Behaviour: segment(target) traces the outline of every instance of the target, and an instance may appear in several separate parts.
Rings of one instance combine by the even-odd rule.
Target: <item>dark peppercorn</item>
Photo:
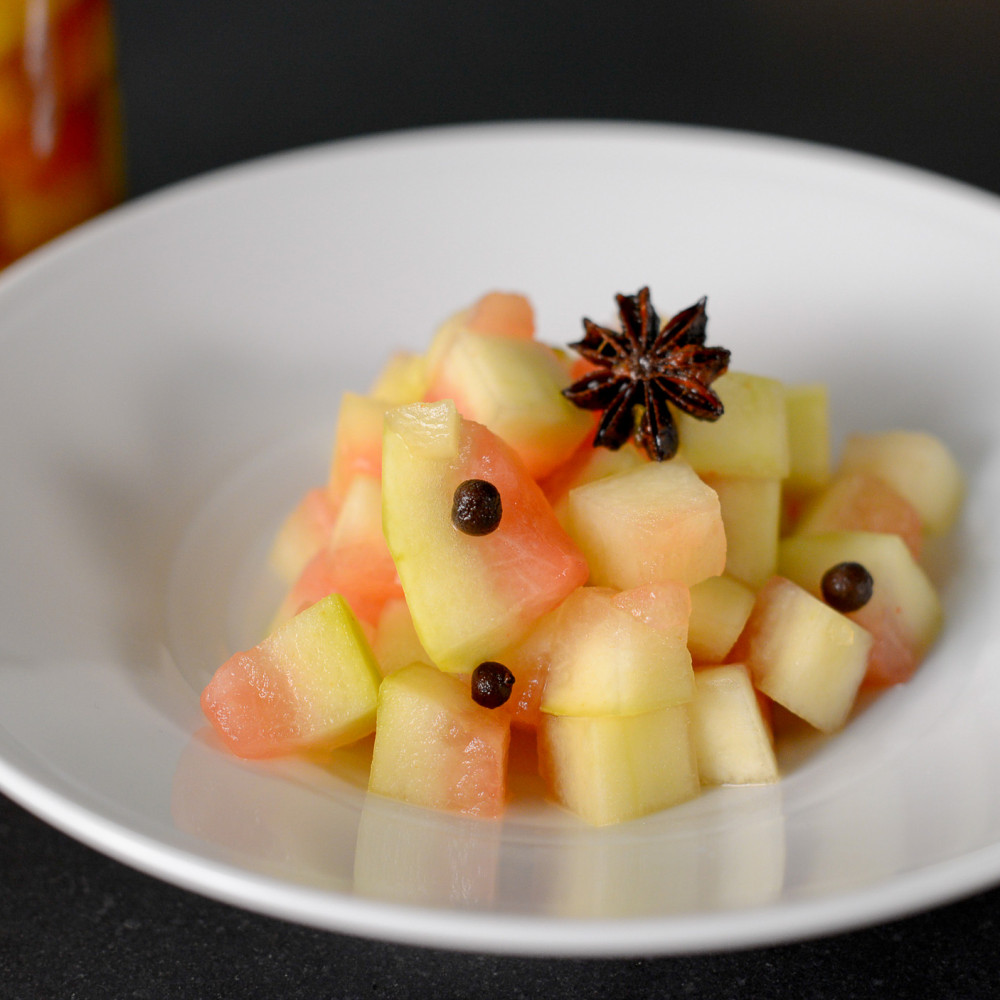
[[[451,517],[453,525],[459,530],[466,534],[477,536],[489,534],[498,527],[502,514],[502,505],[499,491],[492,483],[481,479],[470,479],[461,483],[455,490]]]
[[[510,697],[515,679],[509,668],[495,661],[487,661],[478,665],[473,672],[471,682],[471,691],[473,700],[483,707],[492,709],[503,705]]]
[[[860,609],[871,599],[873,591],[873,578],[864,566],[855,562],[842,562],[829,569],[824,575],[821,582],[821,588],[824,599],[829,606],[843,613],[847,613]]]

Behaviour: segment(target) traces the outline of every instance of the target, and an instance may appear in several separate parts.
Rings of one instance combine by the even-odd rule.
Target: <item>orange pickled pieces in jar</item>
[[[124,196],[124,172],[120,115],[115,74],[110,0],[0,0],[0,268],[79,222],[115,205]]]

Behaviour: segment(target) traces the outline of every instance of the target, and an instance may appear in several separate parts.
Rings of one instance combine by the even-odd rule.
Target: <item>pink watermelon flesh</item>
[[[520,635],[533,622],[587,580],[589,570],[582,555],[557,522],[547,499],[512,450],[485,427],[472,421],[465,421],[465,449],[469,456],[461,477],[484,479],[494,484],[503,498],[503,516],[500,527],[492,533],[477,539],[482,559],[497,590],[521,611]]]
[[[402,598],[403,592],[392,560],[384,544],[360,543],[336,549],[323,549],[309,562],[282,606],[280,617],[284,619],[299,613],[326,596],[336,593],[343,597],[359,620],[375,627],[386,604],[391,599]]]
[[[535,326],[533,309],[528,299],[520,294],[494,291],[486,294],[470,309],[466,322],[468,328],[477,332],[523,339],[530,339],[534,338]]]

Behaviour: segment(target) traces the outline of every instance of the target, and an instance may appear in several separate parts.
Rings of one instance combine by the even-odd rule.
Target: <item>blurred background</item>
[[[113,70],[107,38],[109,21],[115,31],[129,194],[135,196],[217,167],[281,150],[351,136],[424,126],[517,119],[616,119],[685,123],[777,134],[846,147],[920,166],[1000,192],[1000,5],[993,0],[811,0],[703,0],[681,3],[544,0],[462,5],[444,0],[350,2],[346,0],[247,0],[237,6],[218,0],[0,0],[0,265],[78,217],[104,209],[121,195],[120,178],[106,157],[117,136],[106,89]]]
[[[308,143],[383,130],[474,121],[537,118],[610,118],[691,123],[772,133],[839,145],[915,164],[1000,192],[1000,5],[993,0],[707,0],[673,3],[542,0],[476,4],[434,0],[411,2],[328,0],[247,0],[237,5],[214,0],[118,0],[116,15],[132,191],[137,194],[226,163]]]
[[[455,123],[548,118],[676,122],[768,133],[841,146],[923,167],[1000,194],[1000,4],[993,0],[694,0],[678,3],[542,0],[460,4],[446,0],[241,0],[118,0],[113,9],[129,194],[135,197],[215,168],[302,145],[390,130]],[[927,914],[832,939],[737,954],[629,962],[567,963],[452,955],[339,937],[253,916],[159,883],[90,851],[0,799],[0,996],[355,996],[468,995],[472,982],[477,996],[667,996],[744,997],[986,996],[1000,976],[995,940],[1000,914],[999,890]],[[0,0],[0,16],[28,5],[67,7],[75,0]]]

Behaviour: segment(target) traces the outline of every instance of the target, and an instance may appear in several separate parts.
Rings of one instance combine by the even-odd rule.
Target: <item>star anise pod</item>
[[[585,339],[569,345],[598,367],[562,391],[577,407],[604,411],[593,443],[616,451],[633,435],[652,460],[663,461],[674,457],[678,447],[677,429],[667,403],[699,419],[713,421],[723,414],[723,404],[709,384],[727,370],[731,353],[723,347],[706,347],[706,298],[672,317],[663,327],[651,302],[649,288],[644,286],[636,295],[616,295],[622,330],[607,329],[584,318]],[[636,409],[641,407],[641,416],[636,424]]]

